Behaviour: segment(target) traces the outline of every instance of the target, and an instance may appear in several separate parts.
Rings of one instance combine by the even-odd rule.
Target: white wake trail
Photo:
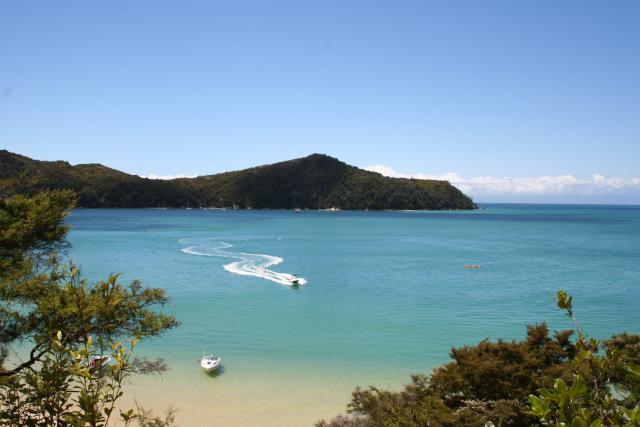
[[[219,242],[199,243],[185,239],[179,241],[186,244],[197,243],[197,244],[181,249],[183,252],[191,255],[229,258],[237,260],[225,265],[224,269],[232,273],[247,276],[254,276],[283,285],[292,286],[295,279],[299,285],[303,285],[307,283],[306,279],[289,274],[277,272],[269,269],[269,267],[283,263],[283,258],[269,255],[234,252],[228,251],[233,245],[223,242]]]

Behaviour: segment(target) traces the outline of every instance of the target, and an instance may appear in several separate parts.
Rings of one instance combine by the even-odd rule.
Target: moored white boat
[[[216,356],[212,354],[207,354],[203,353],[202,360],[201,358],[200,362],[201,367],[207,372],[211,372],[216,370],[220,367],[221,361],[221,356]]]

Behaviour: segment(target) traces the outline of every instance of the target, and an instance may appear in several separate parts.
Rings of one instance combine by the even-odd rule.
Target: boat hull
[[[220,367],[221,363],[221,358],[209,359],[205,358],[201,360],[200,364],[203,370],[208,373],[215,371]]]

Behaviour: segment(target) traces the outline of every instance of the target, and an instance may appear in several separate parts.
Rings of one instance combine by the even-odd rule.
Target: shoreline
[[[136,402],[146,409],[151,409],[155,415],[162,415],[169,408],[176,409],[176,424],[183,426],[284,426],[311,426],[322,419],[328,419],[345,412],[353,390],[358,386],[363,387],[373,384],[386,388],[399,389],[400,383],[386,383],[380,378],[371,377],[369,381],[348,377],[339,371],[334,373],[304,372],[275,370],[271,372],[223,372],[219,375],[209,375],[194,365],[193,369],[183,369],[179,371],[170,371],[161,377],[155,376],[140,376],[133,378],[128,386],[119,406],[123,408],[135,407]],[[404,376],[402,383],[408,382],[408,376]]]

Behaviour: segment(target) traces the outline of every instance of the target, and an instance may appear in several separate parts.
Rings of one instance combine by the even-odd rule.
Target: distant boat
[[[479,265],[465,265],[464,268],[471,269],[477,269],[482,267]]]
[[[203,369],[208,373],[214,371],[218,369],[221,363],[221,356],[215,356],[212,354],[206,354],[203,350],[203,355],[201,361],[200,359],[200,364]]]
[[[295,208],[294,211],[296,213],[301,213],[302,211],[303,210],[299,208]]]

